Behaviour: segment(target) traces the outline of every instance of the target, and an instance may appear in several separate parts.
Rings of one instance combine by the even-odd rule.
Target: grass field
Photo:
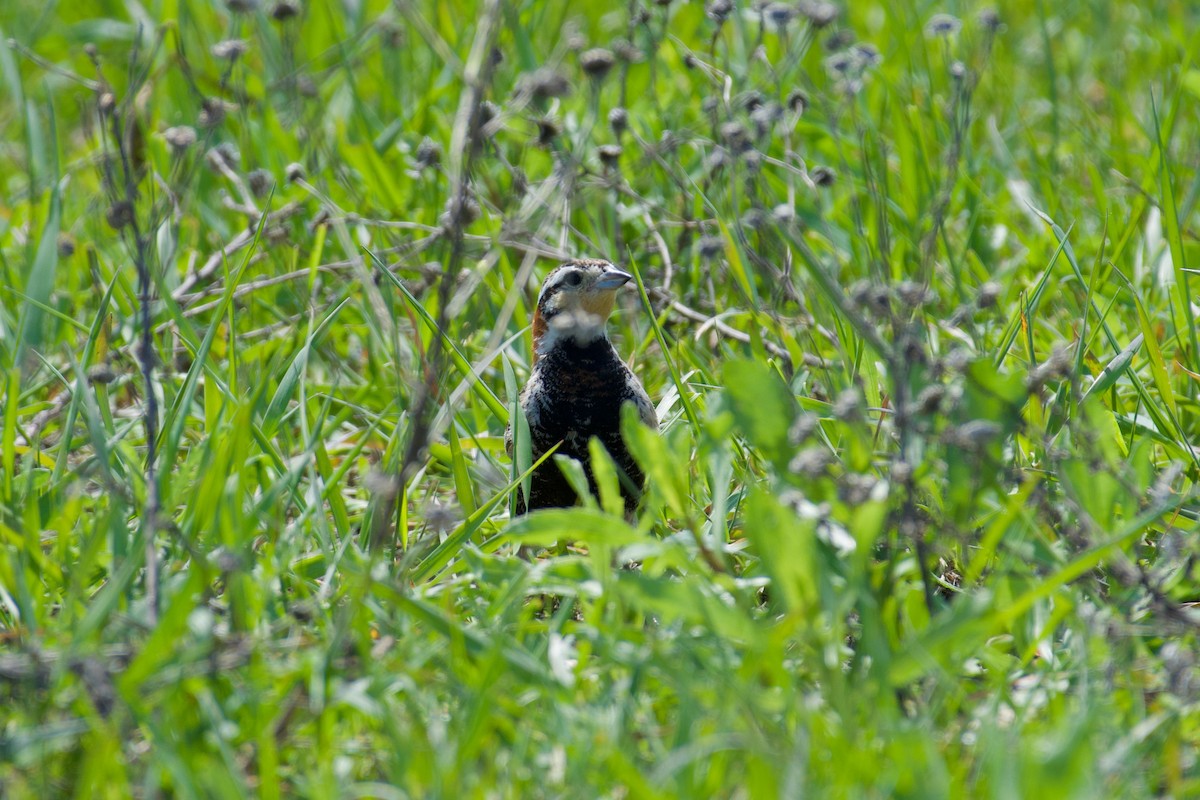
[[[1193,303],[1200,283],[1200,8],[1185,0],[1002,0],[994,10],[965,0],[831,3],[296,0],[4,1],[0,14],[0,224],[0,797],[1186,798],[1200,796],[1200,497],[1200,342]],[[606,256],[638,276],[619,301],[609,332],[658,405],[662,431],[626,430],[652,486],[635,518],[625,518],[614,489],[580,507],[511,518],[511,487],[521,479],[504,451],[503,433],[530,365],[529,320],[541,277],[565,256]]]

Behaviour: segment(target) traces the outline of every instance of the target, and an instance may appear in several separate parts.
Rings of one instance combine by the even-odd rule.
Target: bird
[[[607,334],[606,327],[618,290],[632,279],[631,275],[604,259],[580,258],[564,262],[545,277],[537,301],[532,320],[533,366],[518,402],[528,422],[534,463],[557,444],[557,453],[575,459],[583,464],[592,494],[598,494],[590,464],[589,441],[594,435],[609,453],[620,472],[622,493],[627,513],[635,509],[644,488],[644,476],[626,446],[621,433],[621,408],[632,402],[642,423],[657,431],[657,413],[643,385],[622,360]],[[515,508],[517,515],[543,508],[574,506],[580,499],[553,458],[546,460],[531,475],[528,498],[519,488]],[[512,424],[505,433],[507,450],[512,455]]]

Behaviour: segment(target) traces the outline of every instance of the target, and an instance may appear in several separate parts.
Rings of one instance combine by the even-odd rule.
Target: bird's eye
[[[564,285],[571,287],[576,287],[580,285],[582,281],[582,276],[580,272],[572,270],[565,275],[563,279]]]

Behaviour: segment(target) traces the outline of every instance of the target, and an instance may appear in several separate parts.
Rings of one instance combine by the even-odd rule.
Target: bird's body
[[[558,443],[557,453],[578,460],[584,465],[592,493],[597,492],[590,466],[589,441],[594,435],[610,454],[621,473],[622,492],[627,508],[632,508],[641,496],[643,476],[627,449],[621,434],[621,407],[632,402],[644,423],[657,429],[657,419],[652,403],[639,381],[621,359],[604,331],[617,289],[632,277],[603,260],[576,260],[561,266],[546,277],[535,312],[533,325],[535,364],[519,401],[530,427],[532,456],[535,461]],[[517,513],[543,508],[575,505],[579,498],[556,463],[549,459],[532,474],[529,498],[518,495]]]

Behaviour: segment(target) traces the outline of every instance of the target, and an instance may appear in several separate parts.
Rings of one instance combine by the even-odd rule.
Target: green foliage
[[[592,5],[528,0],[66,3],[8,0],[0,17],[0,565],[0,796],[359,797],[1186,797],[1200,794],[1200,667],[1197,662],[1200,364],[1191,287],[1198,253],[1196,9],[1181,1],[972,4],[673,2]],[[658,433],[625,409],[622,432],[650,482],[637,513],[625,515],[615,464],[592,442],[596,498],[512,519],[513,495],[536,467],[517,394],[531,367],[528,329],[540,279],[558,258],[608,256],[636,275],[609,324],[612,336],[659,406]],[[585,489],[584,471],[550,452],[543,461]]]

